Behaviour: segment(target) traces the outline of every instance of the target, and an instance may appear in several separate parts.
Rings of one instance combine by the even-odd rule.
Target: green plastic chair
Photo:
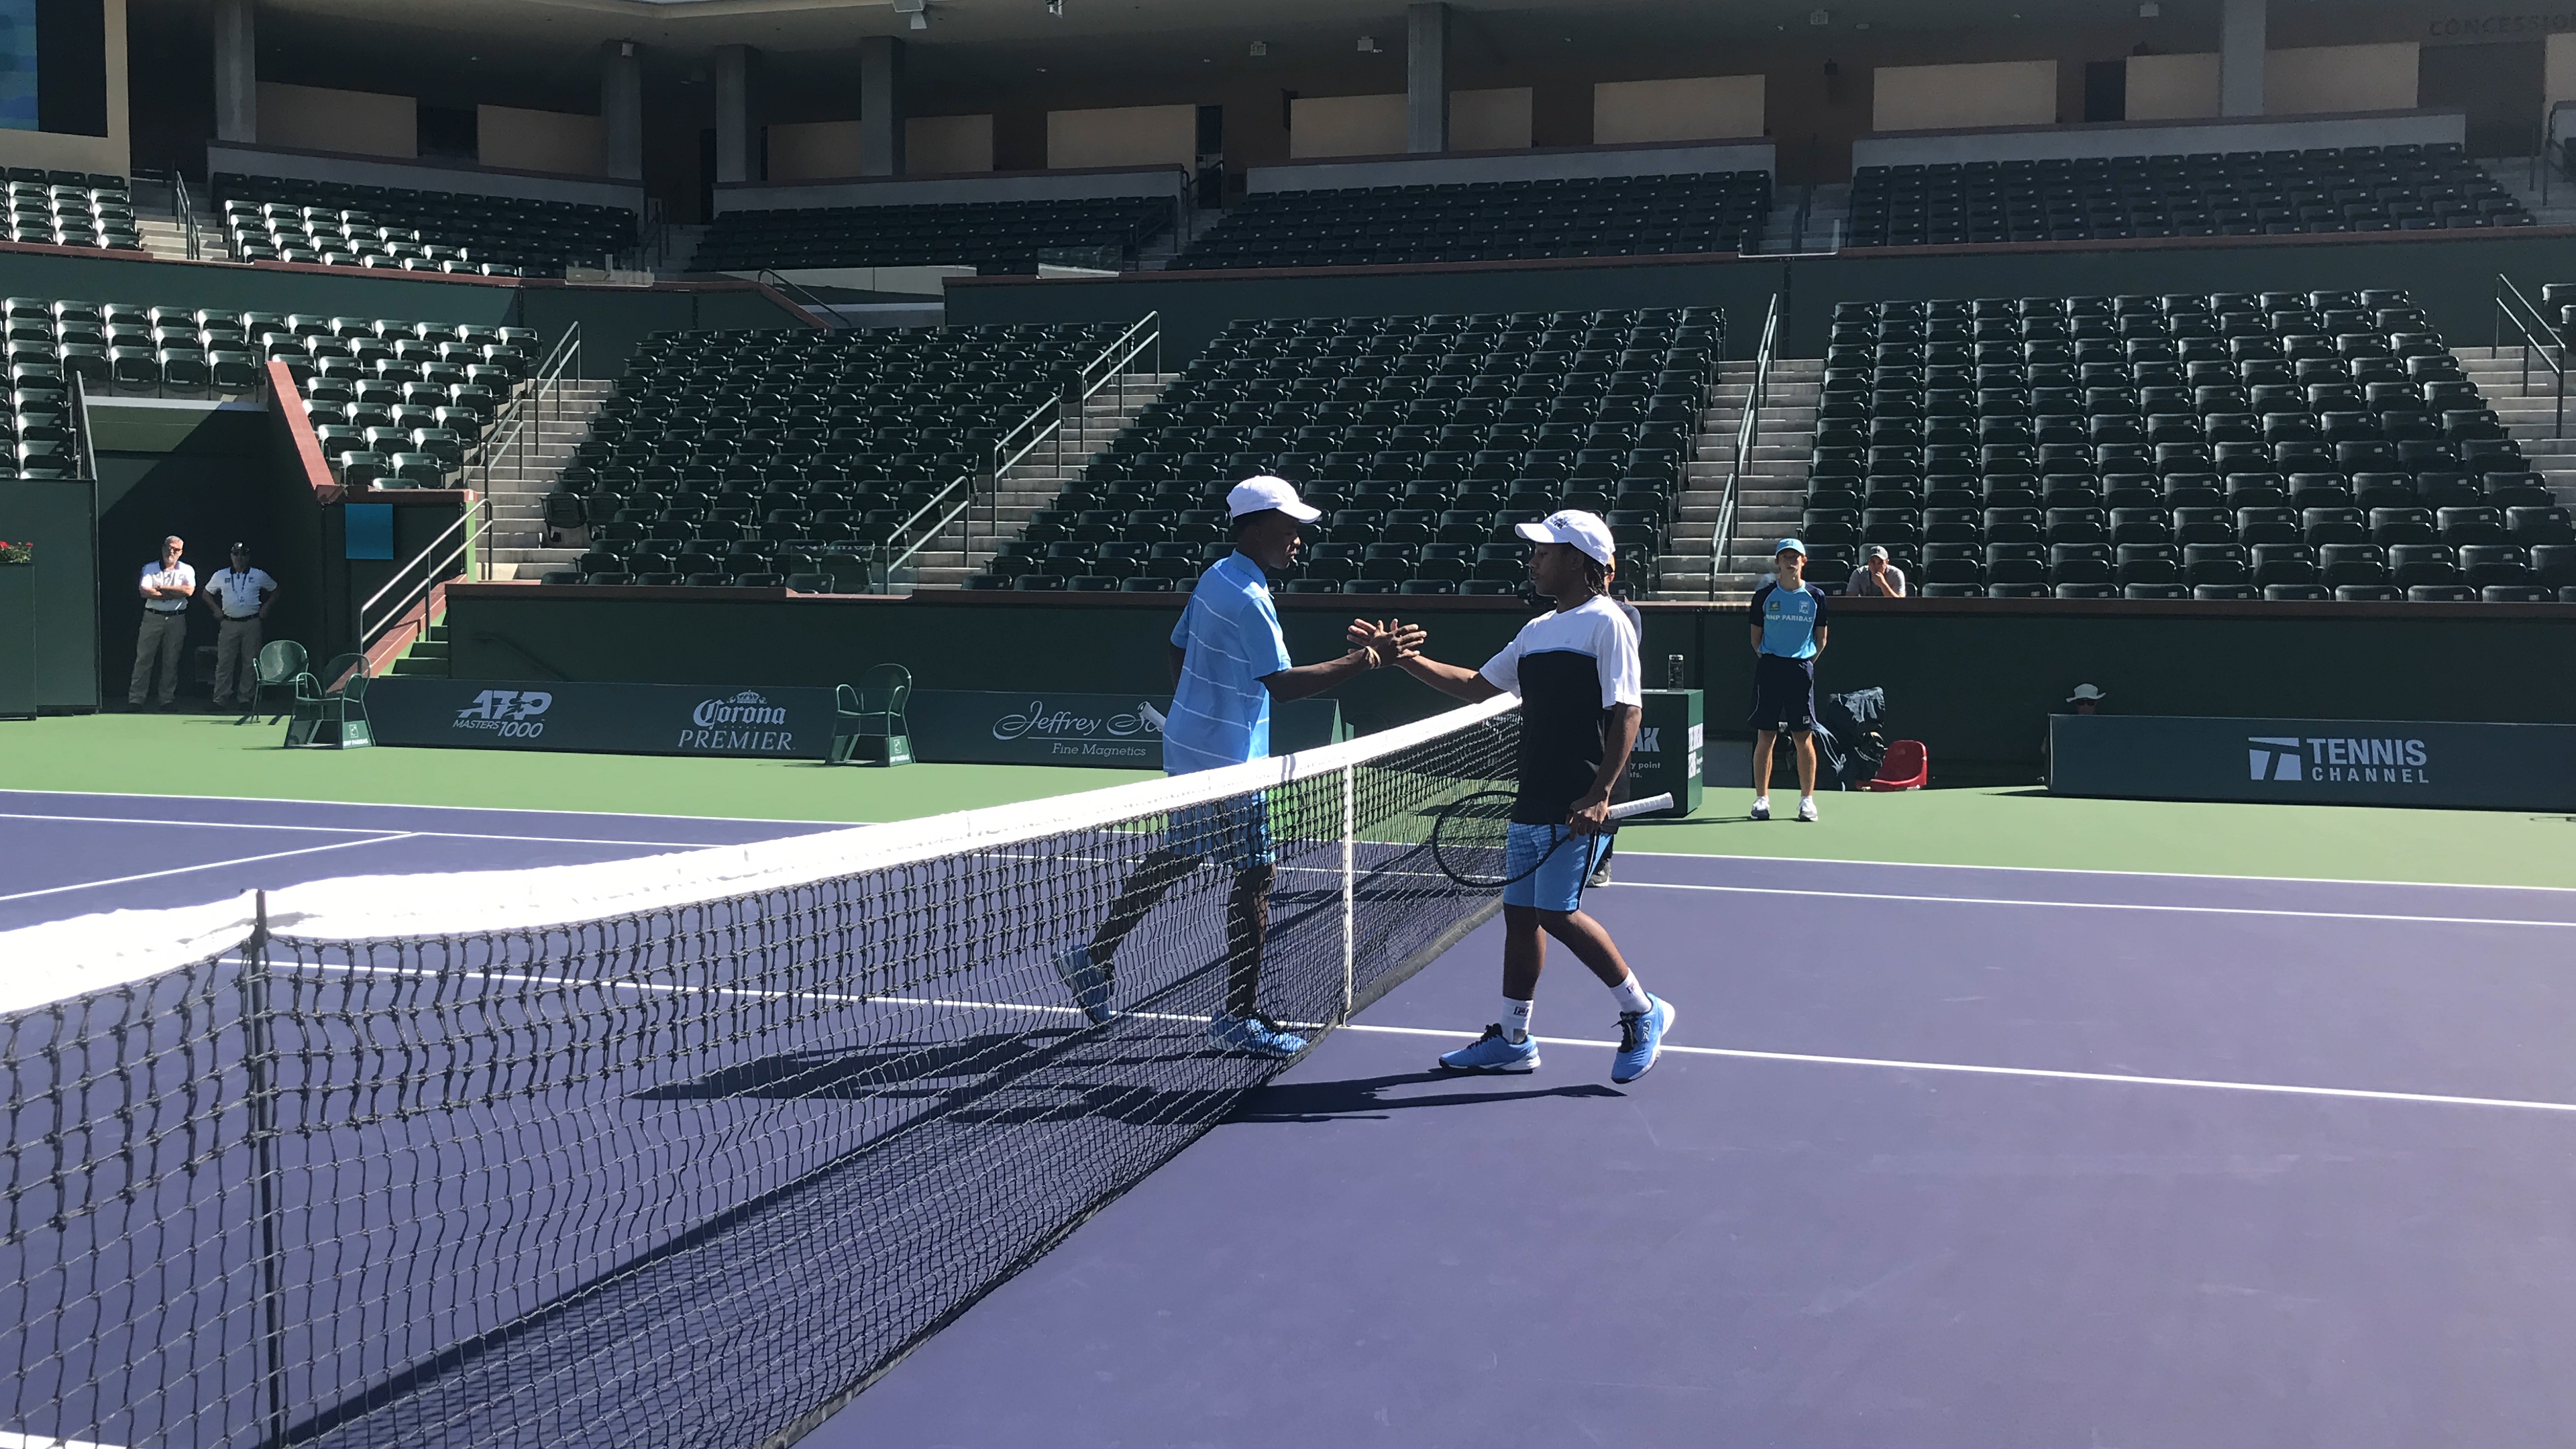
[[[288,689],[291,697],[297,679],[307,678],[307,655],[301,644],[291,640],[272,640],[263,645],[255,660],[256,682],[250,698],[244,702],[244,710],[237,723],[247,723],[257,714],[260,696],[270,689]],[[285,712],[271,714],[269,723],[275,725]]]
[[[285,743],[289,748],[359,748],[373,745],[372,732],[364,701],[370,679],[362,668],[337,690],[328,690],[310,673],[299,674],[293,682],[294,705]],[[330,671],[334,676],[356,656],[341,656]]]
[[[912,683],[907,668],[891,663],[874,666],[865,673],[857,686],[837,685],[835,730],[829,759],[832,764],[902,765],[912,762],[905,709]]]

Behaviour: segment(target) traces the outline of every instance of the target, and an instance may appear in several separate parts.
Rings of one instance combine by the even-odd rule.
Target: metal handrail
[[[184,235],[184,257],[189,260],[201,260],[201,243],[192,202],[183,176],[173,167],[170,173],[174,210]]]
[[[2520,337],[2522,356],[2520,386],[2525,395],[2529,394],[2531,366],[2535,355],[2555,376],[2554,420],[2551,437],[2563,436],[2568,377],[2567,345],[2559,331],[2504,274],[2498,273],[2496,280],[2500,290],[2496,295],[2497,323],[2490,356],[2500,353],[2508,323]]]
[[[1767,400],[1768,380],[1780,334],[1781,296],[1775,292],[1768,307],[1753,366],[1753,372],[1738,429],[1734,454],[1721,498],[1712,543],[1712,556],[1707,597],[1714,600],[1718,578],[1731,570],[1735,526],[1742,480],[1749,456],[1759,438],[1760,415]]]
[[[989,471],[959,474],[894,530],[892,539],[873,550],[882,558],[878,586],[891,593],[895,574],[953,524],[961,525],[960,559],[971,554],[975,542],[970,512],[980,492],[987,500],[986,537],[998,533],[998,476],[1031,454],[1041,442],[1062,439],[1065,397],[1061,391],[994,440]],[[1132,362],[1150,348],[1159,373],[1159,312],[1148,312],[1077,370],[1077,400],[1083,404],[1116,380],[1123,414],[1125,378]],[[944,506],[946,510],[907,544],[903,541],[917,523]],[[1024,432],[1029,435],[1011,452],[1012,441]]]
[[[832,306],[806,288],[771,268],[762,267],[755,274],[755,280],[787,295],[830,328],[833,315]]]
[[[542,448],[549,412],[554,423],[560,427],[563,414],[561,391],[566,374],[579,379],[581,340],[579,322],[572,323],[532,376],[531,381],[495,420],[488,438],[477,446],[474,468],[479,470],[482,493],[490,493],[491,470],[497,457],[515,447],[520,471],[524,476],[530,442]]]
[[[475,543],[490,530],[490,499],[479,494],[451,525],[418,554],[401,566],[387,583],[359,606],[358,653],[364,655],[419,601],[447,578],[447,571],[461,561],[479,576],[488,566],[488,561],[475,551]],[[369,613],[417,569],[419,577],[375,623],[369,624]],[[461,531],[464,535],[442,556],[438,551]]]

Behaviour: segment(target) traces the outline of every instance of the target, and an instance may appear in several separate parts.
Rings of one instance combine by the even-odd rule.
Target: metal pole
[[[255,894],[255,917],[240,979],[246,1046],[246,1069],[259,1244],[264,1403],[269,1426],[266,1444],[285,1446],[289,1427],[284,1341],[285,1327],[282,1297],[282,1255],[275,1148],[277,1135],[267,985],[268,926],[264,890]]]
[[[1355,1000],[1355,968],[1356,946],[1355,910],[1356,766],[1345,766],[1342,772],[1342,925],[1343,967],[1341,1020],[1347,1021],[1352,1014]]]

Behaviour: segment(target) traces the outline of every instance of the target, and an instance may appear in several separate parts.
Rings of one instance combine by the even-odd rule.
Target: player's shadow
[[[1465,1090],[1415,1095],[1387,1095],[1391,1090],[1437,1082],[1459,1084],[1468,1080],[1453,1073],[1423,1071],[1327,1081],[1272,1082],[1252,1095],[1228,1118],[1230,1122],[1296,1124],[1355,1118],[1381,1118],[1396,1110],[1483,1105],[1539,1098],[1622,1098],[1625,1094],[1606,1084],[1589,1083],[1523,1090]]]

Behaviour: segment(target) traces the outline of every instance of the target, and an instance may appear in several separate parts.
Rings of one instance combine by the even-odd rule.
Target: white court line
[[[114,1446],[85,1441],[65,1440],[0,1431],[0,1449],[118,1449]]]
[[[71,823],[126,824],[162,827],[211,828],[318,833],[379,835],[391,833],[383,827],[341,827],[229,821],[161,820],[137,818],[0,812],[0,819]],[[720,848],[728,845],[761,843],[754,841],[686,842],[579,837],[560,837],[456,831],[423,830],[400,832],[413,837],[513,842],[624,845],[693,849]]]
[[[366,840],[344,841],[248,857],[209,862],[115,878],[96,880],[0,896],[2,903],[147,880],[402,839],[413,838],[411,831],[379,835]]]
[[[2107,1084],[2168,1087],[2264,1094],[2514,1109],[2556,1113],[2576,1113],[2576,1103],[2187,1078],[1781,1052],[1667,1044],[1661,1052],[1748,1060],[2073,1081]],[[1342,1030],[1473,1041],[1480,1033],[1347,1022]],[[1535,1036],[1544,1045],[1617,1050],[1615,1041]]]
[[[795,824],[842,828],[887,822],[692,815],[652,812],[566,810],[537,807],[305,799],[294,797],[247,796],[242,797],[157,794],[145,792],[53,791],[0,787],[0,795],[45,795],[68,798],[187,800],[234,804],[288,804],[360,809],[460,811],[495,814],[528,814],[769,824]]]
[[[2001,898],[1811,890],[1787,888],[1651,882],[1615,882],[1612,887],[1820,898],[1831,900],[1857,900],[2070,909],[2229,915],[2380,922],[2576,928],[2576,921],[2538,919],[2492,918],[2341,912],[2172,904]]]
[[[2341,1099],[2576,1113],[2576,1103],[2049,1069],[1676,1045],[1665,1045],[1663,1052],[1744,1060],[1900,1070]],[[896,996],[864,996],[841,993],[751,991],[738,988],[703,988],[497,973],[473,973],[490,979],[565,986],[588,985],[663,993],[693,992],[778,999],[791,998],[851,1005],[875,1003],[1060,1016],[1082,1016],[1076,1007]],[[1337,1029],[1357,1032],[1473,1041],[1478,1032],[1346,1022]],[[1537,1036],[1542,1045],[1617,1050],[1615,1041]],[[1119,1016],[1154,1021],[1193,1022],[1205,1019],[1197,1014],[1122,1012]],[[433,975],[437,973],[391,968],[329,966],[324,969],[393,975]],[[1310,1031],[1322,1029],[1324,1023],[1282,1022],[1283,1026]]]
[[[1665,852],[1622,848],[1617,856],[1681,860],[1857,866],[1905,869],[2008,872],[2034,874],[2323,885],[2345,885],[2429,889],[2546,892],[2576,895],[2576,888],[2478,882],[2396,881],[2326,877],[2143,871],[1944,862],[1899,861],[1685,852]]]

